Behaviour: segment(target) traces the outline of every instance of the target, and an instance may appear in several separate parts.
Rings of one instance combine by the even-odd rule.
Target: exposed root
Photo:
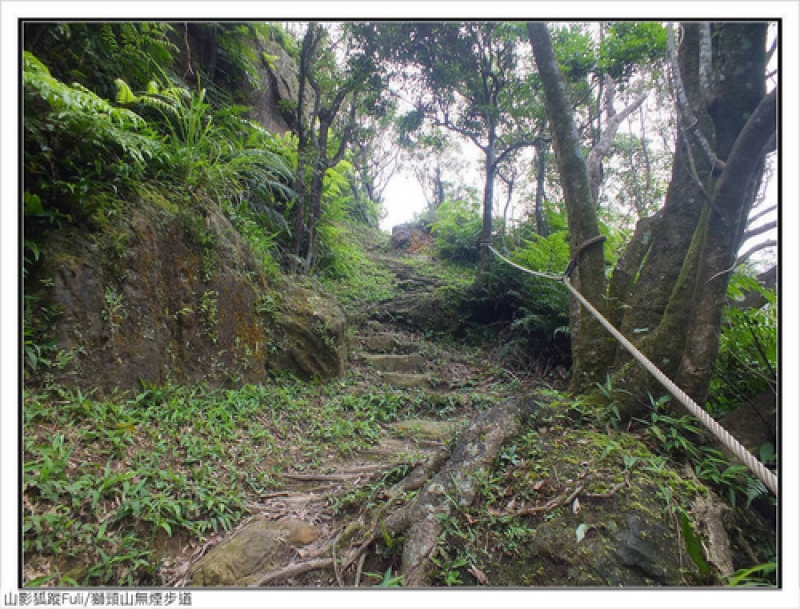
[[[334,562],[332,558],[325,558],[321,559],[316,559],[292,564],[267,574],[259,580],[255,586],[266,586],[272,583],[300,575],[310,571],[329,568],[333,566]]]
[[[344,586],[344,572],[357,564],[354,585],[359,585],[367,550],[386,535],[395,538],[405,535],[402,560],[402,572],[406,586],[426,586],[442,528],[440,517],[473,502],[480,488],[475,478],[489,469],[499,450],[506,440],[518,432],[524,415],[532,412],[534,405],[512,398],[480,414],[462,433],[452,453],[443,448],[388,491],[383,505],[369,516],[369,525],[351,526],[336,537],[330,547],[332,558],[314,559],[292,565],[271,573],[260,580],[259,585],[267,585],[314,569],[333,568],[337,583]],[[341,558],[337,558],[337,547],[341,539],[355,539],[361,536],[360,540],[350,544],[352,549]],[[397,505],[403,494],[421,489],[411,502],[401,507]],[[583,490],[581,485],[570,497]]]

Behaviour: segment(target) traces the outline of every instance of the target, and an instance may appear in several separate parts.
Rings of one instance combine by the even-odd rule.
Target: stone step
[[[401,341],[395,334],[388,332],[355,337],[359,346],[366,352],[372,354],[409,354],[417,347],[412,343]]]
[[[389,373],[414,374],[425,373],[427,369],[426,360],[419,354],[411,353],[413,354],[368,354],[364,356],[366,362],[380,372]]]
[[[382,380],[393,387],[400,389],[419,388],[431,388],[431,377],[426,374],[416,374],[389,372],[383,372],[381,375]]]

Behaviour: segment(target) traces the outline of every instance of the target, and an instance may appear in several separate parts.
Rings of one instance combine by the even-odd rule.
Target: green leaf
[[[751,568],[741,569],[729,576],[728,586],[745,586],[749,585],[754,586],[765,585],[769,582],[768,577],[776,571],[777,565],[775,561],[757,565]],[[751,577],[755,574],[759,574],[761,577]]]
[[[23,196],[24,202],[24,212],[26,216],[36,216],[45,214],[41,199],[38,195],[29,193],[28,191],[25,191]]]
[[[117,79],[114,81],[117,88],[117,102],[121,104],[129,104],[136,103],[138,99],[136,95],[135,95],[125,81],[121,79]]]
[[[760,446],[760,460],[764,463],[769,463],[775,461],[775,450],[773,445],[771,442],[767,442]]]
[[[688,517],[685,512],[681,512],[681,527],[685,542],[687,552],[697,566],[701,576],[705,576],[709,570],[709,566],[704,557],[701,543]]]

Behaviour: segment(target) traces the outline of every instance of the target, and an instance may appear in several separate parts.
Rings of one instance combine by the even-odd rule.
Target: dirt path
[[[432,294],[445,283],[441,278],[421,272],[420,261],[376,252],[381,259],[381,266],[395,275],[399,294],[391,301],[363,307],[351,315],[350,369],[368,386],[387,386],[403,392],[410,391],[422,402],[429,404],[430,416],[419,416],[382,425],[382,436],[367,450],[330,460],[313,470],[287,471],[282,475],[283,487],[247,505],[253,516],[224,536],[214,538],[170,569],[170,582],[179,585],[263,585],[266,573],[283,573],[269,585],[298,586],[377,585],[372,569],[384,571],[386,559],[373,553],[363,553],[357,569],[350,567],[347,577],[324,561],[358,542],[346,538],[357,527],[375,530],[374,506],[388,500],[394,486],[418,466],[442,460],[452,442],[476,414],[512,392],[503,384],[508,374],[464,346],[438,341],[435,333],[425,329]],[[321,568],[292,573],[292,565],[320,564]],[[387,532],[382,548],[393,544]],[[486,396],[486,404],[480,404],[479,396]]]

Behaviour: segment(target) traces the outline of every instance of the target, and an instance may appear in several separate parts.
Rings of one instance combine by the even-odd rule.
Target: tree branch
[[[530,146],[534,146],[543,139],[536,136],[533,140],[523,139],[511,144],[498,155],[496,162],[498,165],[502,162],[512,153],[522,148]]]
[[[733,268],[736,268],[745,262],[752,255],[757,252],[768,248],[777,246],[777,241],[773,240],[769,240],[762,242],[755,245],[749,249],[743,254],[738,257],[734,263]]]
[[[329,169],[337,165],[343,158],[346,151],[347,145],[351,137],[355,121],[356,107],[356,103],[353,101],[350,108],[350,116],[349,121],[343,133],[340,138],[339,146],[334,156],[330,159],[326,159],[326,164]]]
[[[698,128],[698,120],[692,112],[685,91],[676,52],[673,26],[670,22],[667,27],[667,39],[669,62],[672,71],[678,102],[678,108],[688,124],[686,129],[690,131],[706,155],[714,170],[719,171],[723,169],[725,165],[716,155],[705,137]]]
[[[763,156],[759,154],[753,154],[753,151],[764,151],[767,145],[775,135],[777,122],[777,88],[766,95],[759,104],[740,132],[732,148],[723,172],[718,183],[714,197],[715,206],[720,209],[736,209],[737,203],[748,189],[748,184],[751,179],[754,169],[763,161]]]
[[[698,68],[701,93],[704,100],[710,99],[712,95],[711,88],[712,53],[711,26],[710,22],[703,22],[699,24],[699,63]]]
[[[769,231],[773,229],[777,226],[777,220],[775,220],[754,228],[748,230],[744,233],[742,238],[742,242],[745,242],[750,239],[754,237]]]
[[[588,155],[586,161],[593,198],[596,203],[598,197],[602,171],[602,160],[609,152],[615,140],[618,129],[622,122],[646,100],[647,93],[640,94],[632,103],[618,114],[613,107],[614,91],[613,83],[608,77],[606,85],[606,112],[608,116],[608,123],[606,129]]]
[[[777,205],[772,205],[753,216],[748,219],[748,223],[752,224],[764,216],[777,209]]]
[[[432,117],[434,125],[443,127],[460,134],[469,139],[482,151],[486,154],[488,147],[484,145],[478,140],[476,135],[452,123],[446,115],[443,120],[436,117]]]

